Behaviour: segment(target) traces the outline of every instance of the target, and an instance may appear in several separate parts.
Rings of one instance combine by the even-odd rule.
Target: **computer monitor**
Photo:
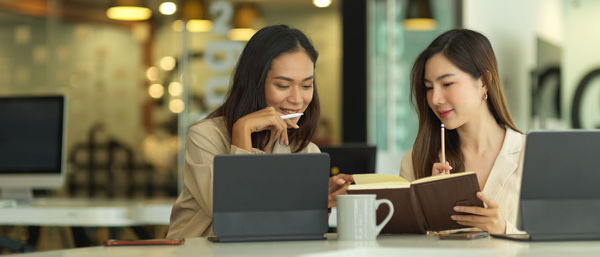
[[[32,198],[32,189],[48,189],[62,186],[64,180],[65,132],[65,96],[18,96],[12,97],[0,96],[0,191],[2,198],[8,199],[27,200]]]
[[[376,157],[377,151],[376,146],[363,144],[348,143],[346,144],[331,146],[321,146],[320,150],[325,153],[328,153],[330,157],[331,175],[335,175],[339,173],[354,174],[375,173],[376,163]]]

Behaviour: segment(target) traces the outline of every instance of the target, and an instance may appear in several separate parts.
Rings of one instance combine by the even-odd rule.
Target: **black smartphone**
[[[482,238],[487,238],[489,235],[489,233],[484,231],[470,231],[466,232],[460,232],[444,234],[438,234],[438,238],[441,240],[470,240]]]

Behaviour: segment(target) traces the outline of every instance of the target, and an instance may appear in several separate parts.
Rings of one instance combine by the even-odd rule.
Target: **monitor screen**
[[[42,97],[0,97],[0,147],[0,174],[25,174],[29,173],[42,174],[61,174],[63,134],[64,96],[44,96]]]
[[[352,174],[371,173],[375,173],[376,159],[376,146],[360,144],[343,144],[345,145],[331,146],[324,146],[320,147],[321,151],[329,154],[330,158],[331,171],[331,175],[335,175],[338,173]]]

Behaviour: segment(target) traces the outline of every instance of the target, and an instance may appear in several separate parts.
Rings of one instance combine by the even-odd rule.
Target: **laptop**
[[[376,159],[376,146],[361,144],[343,144],[336,146],[324,146],[320,147],[321,151],[329,154],[331,160],[330,169],[331,176],[336,175],[339,173],[352,174],[375,173]]]
[[[302,240],[312,240],[325,239],[324,235],[328,230],[328,202],[329,158],[328,154],[279,154],[257,155],[217,155],[214,160],[213,199],[213,226],[216,237],[208,238],[212,241],[219,242]]]
[[[517,227],[528,233],[524,235],[493,235],[498,237],[516,240],[541,241],[566,240],[600,240],[600,130],[592,131],[540,131],[528,133],[526,143]]]

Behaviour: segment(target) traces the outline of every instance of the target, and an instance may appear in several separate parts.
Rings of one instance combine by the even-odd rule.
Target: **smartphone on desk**
[[[166,245],[180,245],[184,244],[185,240],[186,239],[152,239],[148,240],[109,240],[104,243],[105,246],[145,246]]]
[[[470,240],[482,238],[487,238],[489,235],[489,233],[484,231],[468,231],[464,232],[460,232],[444,234],[438,234],[438,238],[441,240]]]

